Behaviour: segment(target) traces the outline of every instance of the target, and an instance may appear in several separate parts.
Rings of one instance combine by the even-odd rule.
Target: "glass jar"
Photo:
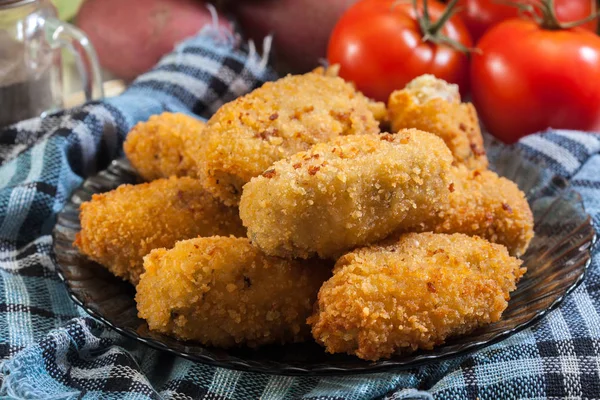
[[[0,0],[0,127],[62,108],[63,102],[61,48],[67,48],[75,54],[87,100],[103,97],[102,80],[96,55],[87,38],[81,31],[69,24],[58,20],[56,9],[49,0]]]

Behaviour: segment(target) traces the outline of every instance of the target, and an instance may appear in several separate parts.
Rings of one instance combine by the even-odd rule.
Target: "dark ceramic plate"
[[[192,360],[227,368],[286,375],[327,375],[364,373],[404,369],[469,353],[499,341],[533,324],[558,305],[581,281],[590,262],[590,252],[595,240],[595,235],[590,218],[584,210],[580,196],[568,187],[564,180],[552,176],[542,168],[528,162],[517,153],[492,145],[488,150],[493,167],[498,173],[515,181],[528,196],[535,218],[535,236],[528,251],[523,258],[528,271],[518,285],[501,320],[469,335],[456,338],[432,351],[423,351],[376,362],[369,362],[345,355],[330,355],[313,342],[294,345],[264,347],[257,350],[245,349],[224,350],[202,346],[196,343],[179,341],[150,331],[145,322],[137,317],[133,286],[114,277],[102,267],[79,254],[72,244],[75,234],[79,231],[78,208],[81,203],[90,199],[92,194],[110,190],[123,183],[136,183],[137,177],[125,160],[115,161],[108,169],[89,179],[76,191],[58,218],[54,233],[54,247],[59,267],[59,273],[66,285],[73,300],[90,314],[121,333],[151,346]]]

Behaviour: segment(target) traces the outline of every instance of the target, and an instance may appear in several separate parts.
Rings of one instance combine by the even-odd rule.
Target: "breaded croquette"
[[[199,181],[186,177],[173,177],[138,185],[123,185],[111,192],[93,195],[92,200],[82,204],[80,213],[81,231],[77,234],[75,244],[83,254],[103,265],[115,275],[136,284],[143,269],[143,257],[153,249],[161,247],[171,247],[179,240],[200,236],[224,235],[247,236],[239,218],[237,209],[225,206],[203,190]]]
[[[125,154],[140,176],[147,181],[174,176],[195,176],[195,163],[188,155],[186,151],[187,142],[190,138],[199,137],[205,126],[203,122],[192,117],[181,113],[165,113],[158,115],[153,115],[148,121],[137,123],[128,135],[124,145]]]
[[[442,140],[434,135],[413,129],[402,131],[396,134],[342,136],[275,163],[260,176],[252,179],[244,188],[240,205],[240,215],[252,242],[267,254],[285,257],[309,258],[315,255],[324,258],[334,258],[355,247],[378,241],[404,226],[414,226],[422,219],[430,219],[447,205],[450,183],[449,174],[452,156]]]
[[[140,318],[146,319],[150,329],[185,340],[194,340],[206,345],[227,348],[240,345],[256,346],[273,343],[299,342],[310,336],[310,330],[305,319],[311,314],[316,295],[321,285],[331,274],[331,266],[319,260],[303,261],[288,260],[267,256],[251,245],[247,239],[228,237],[194,238],[178,242],[173,249],[155,249],[144,260],[145,271],[137,288],[136,300]]]
[[[525,253],[534,234],[534,222],[532,212],[524,194],[515,183],[488,170],[481,171],[477,170],[472,171],[463,166],[452,168],[452,192],[449,197],[450,203],[448,209],[432,219],[428,220],[424,219],[414,230],[419,231],[432,231],[440,233],[463,233],[469,235],[476,235],[495,243],[501,244],[507,247],[511,255],[520,256]]]
[[[387,122],[388,117],[386,105],[382,102],[379,102],[369,99],[365,96],[361,92],[357,91],[357,95],[364,98],[364,101],[368,102],[369,109],[373,114],[376,120],[383,122]],[[333,64],[326,67],[320,66],[315,69],[311,72],[331,77],[339,77],[340,64]]]
[[[412,233],[401,236],[399,240],[356,250],[340,258],[336,264],[333,275],[320,289],[314,315],[309,318],[314,338],[331,353],[348,353],[367,360],[375,360],[418,349],[431,349],[452,336],[467,333],[476,328],[499,320],[508,303],[509,293],[516,288],[516,283],[525,272],[520,260],[510,257],[504,246],[490,243],[480,238],[457,234]]]
[[[371,102],[341,78],[313,72],[304,75],[288,76],[277,81],[266,83],[260,88],[221,107],[207,123],[204,137],[190,151],[201,171],[200,176],[206,189],[228,205],[238,205],[243,185],[252,178],[259,175],[276,161],[309,148],[314,144],[342,135],[379,133],[379,125],[373,114]]]
[[[415,128],[430,132],[442,138],[453,154],[456,164],[463,164],[472,169],[486,169],[488,164],[476,110],[471,103],[461,103],[458,85],[450,84],[431,75],[422,75],[407,84],[403,90],[398,90],[392,93],[388,102],[388,110],[393,132],[406,128]]]

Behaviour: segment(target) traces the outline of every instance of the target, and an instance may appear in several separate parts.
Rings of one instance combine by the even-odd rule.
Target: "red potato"
[[[86,0],[78,14],[76,23],[88,36],[97,51],[101,65],[120,79],[130,80],[153,67],[163,55],[173,50],[175,44],[196,33],[206,25],[212,23],[212,15],[203,1],[190,0]],[[219,18],[219,25],[231,31],[231,24],[223,18]]]
[[[320,58],[326,58],[328,40],[334,26],[341,16],[356,0],[331,0],[325,1],[315,0],[228,0],[229,10],[237,17],[245,35],[260,44],[265,36],[274,33],[274,50],[277,62],[285,72],[301,73],[309,71],[317,66]]]

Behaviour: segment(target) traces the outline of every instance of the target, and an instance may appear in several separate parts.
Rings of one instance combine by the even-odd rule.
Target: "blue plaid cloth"
[[[600,397],[600,256],[597,250],[586,280],[560,307],[535,326],[495,345],[465,357],[399,373],[320,378],[285,377],[226,370],[192,362],[157,351],[118,335],[86,315],[73,304],[57,275],[50,234],[57,215],[75,188],[89,175],[107,166],[110,160],[120,156],[124,136],[135,123],[165,110],[185,112],[207,117],[221,105],[275,77],[264,58],[257,54],[253,47],[220,38],[206,32],[181,45],[152,71],[142,76],[121,96],[15,125],[0,132],[0,396],[6,398],[47,399],[331,399],[555,399],[562,398],[591,399]],[[582,194],[587,210],[593,217],[596,228],[600,228],[600,136],[568,131],[550,131],[523,139],[519,145],[528,157],[570,180],[572,186]]]

